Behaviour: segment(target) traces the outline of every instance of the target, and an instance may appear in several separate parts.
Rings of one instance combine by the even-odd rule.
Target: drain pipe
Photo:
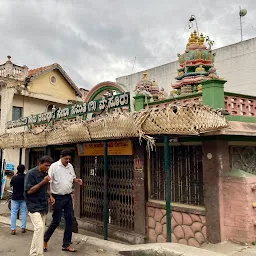
[[[167,230],[167,242],[171,242],[171,221],[172,217],[171,206],[171,179],[170,160],[170,153],[169,138],[166,134],[164,137],[164,164],[165,178],[166,196],[166,212]]]

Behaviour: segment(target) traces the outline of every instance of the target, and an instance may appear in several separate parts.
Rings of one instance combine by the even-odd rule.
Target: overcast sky
[[[183,52],[190,32],[187,21],[192,13],[197,17],[199,30],[215,41],[215,48],[238,42],[240,38],[239,23],[239,5],[248,10],[247,15],[243,18],[244,40],[248,39],[256,36],[256,0],[214,0],[203,0],[199,1],[183,0],[67,0],[0,0],[0,8],[1,43],[0,54],[0,61],[4,64],[7,55],[11,55],[13,63],[21,65],[27,65],[30,69],[51,64],[55,62],[59,63],[78,86],[90,89],[98,83],[108,80],[115,81],[116,77],[126,75],[176,60],[177,52]]]

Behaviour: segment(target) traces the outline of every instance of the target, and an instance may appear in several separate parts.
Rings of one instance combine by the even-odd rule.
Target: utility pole
[[[242,23],[242,17],[243,17],[247,14],[247,10],[245,9],[241,9],[241,6],[239,6],[239,12],[240,26],[241,37],[241,41],[243,41],[243,29],[242,25],[243,21]]]

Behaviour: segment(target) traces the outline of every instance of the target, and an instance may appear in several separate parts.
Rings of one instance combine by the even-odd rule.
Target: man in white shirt
[[[65,224],[65,228],[63,240],[62,250],[72,252],[76,251],[71,245],[72,235],[73,211],[73,206],[71,194],[72,192],[73,183],[77,183],[82,186],[82,180],[77,178],[76,177],[73,166],[70,164],[71,156],[71,150],[63,150],[60,156],[60,160],[52,164],[49,169],[48,175],[51,179],[50,184],[50,198],[51,202],[54,202],[53,206],[53,210],[52,221],[44,236],[44,251],[47,251],[47,243],[57,227],[61,221],[62,213],[64,210]]]

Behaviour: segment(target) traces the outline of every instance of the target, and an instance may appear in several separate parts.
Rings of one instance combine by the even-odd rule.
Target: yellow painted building
[[[9,56],[5,64],[0,65],[0,101],[1,111],[0,134],[7,133],[6,124],[8,121],[15,120],[34,114],[47,112],[52,110],[53,106],[57,108],[65,106],[77,102],[82,101],[82,93],[76,85],[59,64],[55,63],[51,65],[30,70],[28,67],[16,65],[11,62],[11,57]],[[9,161],[15,164],[15,168],[20,163],[25,163],[25,149],[13,149],[9,148],[1,150],[1,160]],[[12,132],[20,130],[24,130],[24,126],[17,129],[9,129],[8,132]]]
[[[42,94],[46,95],[53,96],[59,99],[71,101],[76,101],[81,100],[81,92],[71,79],[61,67],[59,64],[55,63],[55,64],[49,66],[28,71],[28,77],[30,78],[29,85],[29,89],[31,93]]]

